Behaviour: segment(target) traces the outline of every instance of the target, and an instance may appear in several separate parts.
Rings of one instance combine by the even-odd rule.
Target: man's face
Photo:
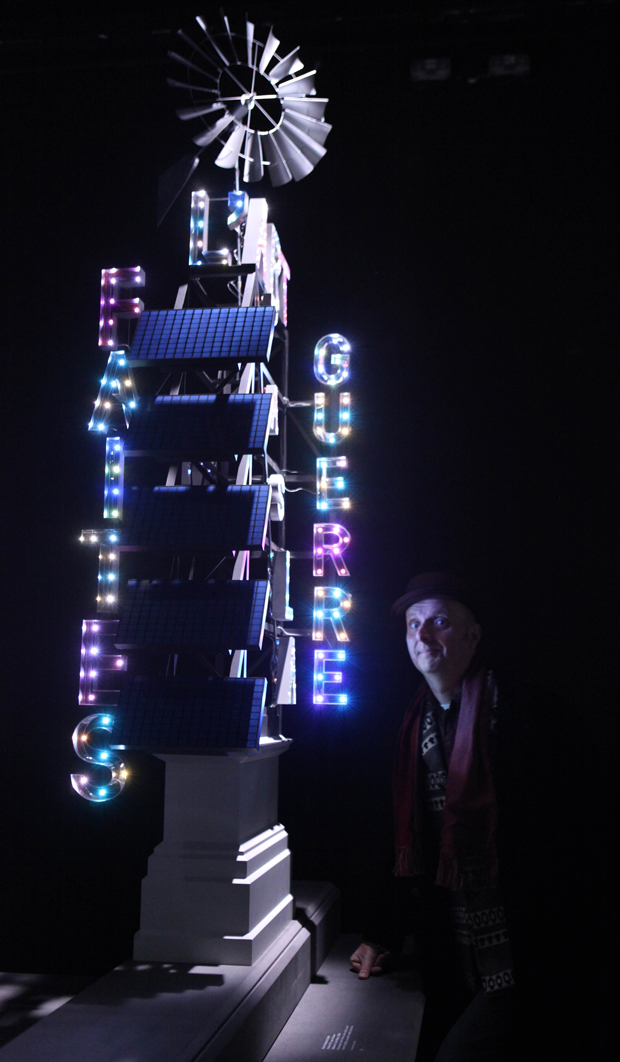
[[[454,683],[459,681],[467,669],[480,639],[481,629],[467,607],[453,600],[427,599],[409,607],[406,613],[407,631],[407,647],[414,666],[423,674],[434,674],[438,677]]]

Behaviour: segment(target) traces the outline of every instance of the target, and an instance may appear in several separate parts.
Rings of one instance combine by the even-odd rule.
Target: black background
[[[281,763],[281,816],[290,833],[296,877],[332,880],[343,890],[345,929],[357,928],[387,809],[393,735],[414,683],[400,631],[389,621],[389,607],[413,573],[431,569],[453,569],[478,584],[490,604],[485,640],[496,660],[566,701],[566,721],[583,735],[583,774],[566,785],[585,785],[612,772],[617,660],[615,456],[618,262],[617,195],[617,3],[402,5],[388,3],[373,8],[346,3],[326,7],[257,2],[250,13],[263,40],[272,21],[286,51],[299,44],[306,68],[318,67],[317,94],[329,96],[327,156],[306,180],[273,190],[266,180],[249,191],[266,197],[293,274],[289,290],[292,399],[311,399],[313,345],[326,332],[341,331],[353,347],[351,383],[355,430],[349,447],[352,495],[350,705],[346,711],[313,709],[308,650],[299,650],[299,704],[286,711],[284,731],[296,741]],[[138,920],[140,879],[161,829],[163,773],[157,760],[134,756],[131,782],[119,799],[97,807],[77,798],[68,780],[76,765],[69,737],[78,719],[77,680],[81,620],[90,615],[97,558],[76,542],[81,529],[101,522],[102,442],[85,431],[104,363],[97,347],[98,295],[102,267],[138,265],[146,269],[145,307],[168,308],[185,277],[190,190],[181,196],[159,230],[155,225],[157,177],[186,152],[197,126],[178,122],[173,109],[186,103],[165,84],[175,73],[165,55],[179,26],[190,32],[197,11],[215,24],[218,6],[181,3],[60,5],[43,17],[37,4],[5,2],[0,25],[2,189],[3,508],[3,850],[1,967],[14,970],[97,973],[128,957]],[[311,493],[289,495],[289,547],[309,550],[314,503]],[[413,58],[451,57],[454,72],[446,83],[414,83],[409,72]],[[485,77],[490,55],[518,52],[532,59],[528,77]],[[297,625],[309,623],[311,564],[297,561],[292,573]],[[230,174],[215,168],[210,147],[189,187],[226,194]],[[312,472],[312,457],[291,431],[289,467]],[[226,11],[238,29],[246,4],[229,3]],[[612,835],[607,807],[602,808],[602,834]]]

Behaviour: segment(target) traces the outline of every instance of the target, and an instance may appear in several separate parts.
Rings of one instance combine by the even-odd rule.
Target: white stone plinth
[[[236,751],[221,755],[161,755],[166,764],[164,838],[149,859],[148,873],[142,884],[141,925],[134,942],[134,959],[145,961],[250,965],[267,949],[293,918],[293,901],[290,892],[290,855],[285,829],[277,823],[278,756],[291,745],[285,739],[265,741],[258,750]]]

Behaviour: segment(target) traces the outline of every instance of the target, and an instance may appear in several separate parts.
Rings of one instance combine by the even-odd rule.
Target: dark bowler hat
[[[458,601],[470,609],[477,621],[481,620],[483,612],[482,603],[478,594],[459,577],[445,572],[427,572],[414,577],[408,583],[406,593],[397,600],[392,607],[391,613],[394,618],[403,615],[410,606],[426,599],[446,599]]]

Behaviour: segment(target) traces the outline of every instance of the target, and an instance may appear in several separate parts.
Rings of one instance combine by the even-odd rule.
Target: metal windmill
[[[316,71],[303,72],[298,47],[284,55],[277,53],[280,43],[271,28],[264,43],[256,37],[254,24],[246,20],[244,34],[232,31],[227,17],[223,16],[223,29],[212,32],[201,17],[195,18],[203,34],[198,42],[180,29],[177,33],[188,49],[188,55],[170,51],[169,56],[187,69],[187,81],[168,78],[169,85],[189,93],[192,104],[176,110],[182,121],[200,119],[206,127],[192,138],[200,150],[175,165],[162,179],[169,185],[161,219],[197,166],[201,151],[216,140],[223,145],[215,161],[217,166],[236,170],[236,181],[257,182],[267,173],[273,186],[278,186],[307,176],[325,154],[324,143],[331,129],[323,117],[328,99],[317,97],[314,82]]]

